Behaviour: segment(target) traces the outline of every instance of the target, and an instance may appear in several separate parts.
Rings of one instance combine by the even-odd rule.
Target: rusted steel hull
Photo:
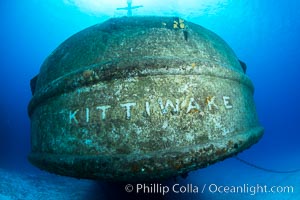
[[[100,179],[112,181],[140,181],[159,180],[183,174],[196,169],[204,167],[233,155],[249,147],[260,139],[263,133],[257,117],[253,97],[253,86],[250,80],[244,73],[244,69],[228,45],[215,34],[202,27],[178,18],[146,17],[129,17],[112,19],[79,32],[64,42],[46,59],[37,78],[33,97],[29,105],[29,113],[31,120],[31,136],[32,150],[28,158],[32,163],[42,169],[59,174],[81,178]]]

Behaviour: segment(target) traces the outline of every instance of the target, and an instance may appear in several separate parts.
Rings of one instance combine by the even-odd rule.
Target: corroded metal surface
[[[221,38],[200,26],[178,18],[166,17],[126,17],[112,19],[79,32],[64,42],[46,59],[42,66],[34,87],[34,95],[29,105],[29,113],[31,120],[31,136],[32,150],[28,158],[34,165],[51,172],[74,177],[120,181],[158,180],[180,175],[222,160],[247,148],[258,141],[264,132],[257,119],[253,97],[253,86],[232,50]]]

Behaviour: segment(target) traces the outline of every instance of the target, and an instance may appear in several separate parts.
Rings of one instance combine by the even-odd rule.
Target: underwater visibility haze
[[[223,0],[169,0],[163,1],[151,0],[85,0],[22,1],[18,0],[4,1],[0,3],[2,28],[1,33],[1,48],[0,62],[2,71],[0,81],[2,94],[0,104],[0,199],[112,199],[116,198],[135,199],[153,198],[166,199],[300,199],[300,130],[299,126],[300,98],[299,70],[300,64],[300,41],[299,2],[295,0],[287,1],[271,1],[247,0],[243,1]],[[109,37],[116,37],[115,30],[129,31],[130,35],[123,36],[128,41],[140,40],[146,44],[139,52],[148,53],[147,47],[157,45],[159,52],[168,52],[159,38],[168,36],[173,38],[171,54],[179,59],[163,60],[164,64],[172,66],[183,66],[197,73],[198,58],[202,56],[194,52],[185,43],[194,41],[193,35],[199,31],[193,24],[197,24],[217,34],[230,46],[237,58],[226,57],[232,65],[234,73],[244,81],[250,80],[255,88],[253,97],[246,92],[241,84],[222,82],[215,83],[209,79],[207,86],[226,93],[230,87],[234,91],[241,91],[241,105],[246,105],[246,109],[237,110],[233,115],[226,118],[227,127],[221,127],[224,137],[217,145],[227,144],[232,148],[232,152],[225,153],[223,148],[214,151],[220,158],[210,160],[211,153],[207,157],[196,155],[190,164],[184,163],[187,157],[176,160],[156,160],[152,156],[147,169],[138,166],[139,156],[135,161],[136,165],[127,165],[125,158],[120,157],[115,161],[108,162],[107,173],[95,176],[109,180],[114,177],[125,182],[119,183],[108,183],[102,180],[76,179],[39,170],[28,161],[27,156],[36,165],[51,172],[83,178],[89,176],[83,173],[97,167],[94,163],[80,162],[80,167],[71,172],[60,166],[55,169],[48,160],[31,152],[45,148],[61,151],[61,161],[70,149],[79,154],[84,152],[83,148],[74,146],[64,151],[65,143],[41,145],[35,141],[42,141],[36,131],[47,125],[47,130],[56,131],[65,130],[62,126],[63,122],[54,116],[43,114],[42,110],[34,111],[37,107],[45,105],[35,98],[32,103],[32,91],[37,83],[38,95],[42,84],[47,84],[51,79],[44,78],[30,84],[30,80],[38,74],[48,73],[55,80],[57,73],[61,76],[56,83],[63,89],[54,91],[64,91],[79,84],[90,85],[99,79],[97,68],[84,68],[80,74],[84,78],[72,83],[72,76],[66,78],[68,71],[64,66],[60,67],[55,57],[60,49],[59,45],[76,33],[75,40],[80,48],[85,49],[86,41],[80,41],[78,32],[91,26],[102,23],[107,32],[100,37],[104,41],[109,41]],[[107,111],[104,116],[105,109],[112,109],[115,116],[124,116],[125,127],[128,121],[143,119],[151,115],[155,120],[153,102],[137,97],[137,102],[117,102],[116,98],[104,100],[109,106],[116,102],[123,108],[115,111],[110,106],[97,108],[102,111],[102,120],[114,115]],[[87,126],[93,119],[93,107],[84,107],[83,113],[74,106],[78,99],[94,106],[97,102],[74,95],[74,97],[66,96],[65,104],[75,109],[65,118],[76,125],[82,118]],[[262,129],[256,130],[259,134],[251,138],[245,146],[227,140],[225,128],[233,126],[237,130],[245,125],[248,129],[261,125],[264,129],[264,136],[259,140]],[[205,100],[201,106],[206,104],[211,112],[211,107],[222,110],[222,106],[213,104],[214,97],[200,92],[207,91],[196,85],[194,92],[188,95],[186,113],[198,112],[205,119],[206,112],[201,110],[191,95],[204,95]],[[183,171],[162,176],[182,175],[163,181],[154,180],[147,174],[153,160],[163,169],[169,169],[167,164]],[[116,44],[107,42],[105,58],[129,52],[133,53],[140,66],[151,66],[151,56],[146,60],[139,60],[137,49],[123,49]],[[174,91],[189,80],[169,77],[165,79],[155,78],[160,87],[156,91],[159,98],[167,91]],[[170,136],[182,137],[173,127],[180,128],[184,126],[170,120],[169,124],[157,121],[142,131],[151,133],[157,131],[159,126],[171,132]],[[162,134],[151,139],[152,145],[145,144],[134,150],[142,152],[161,147],[160,142],[166,139]],[[116,148],[113,152],[122,153],[130,152],[125,143],[135,146],[135,137],[129,136],[119,140],[119,146],[123,142],[125,147]],[[81,54],[86,60],[94,58],[91,53],[74,51],[76,56],[69,61],[73,66],[80,65],[81,60],[77,59]],[[161,102],[156,109],[163,109],[163,104],[177,111],[172,101],[167,98],[162,100],[154,96],[155,101]],[[134,20],[143,16],[145,31],[133,28],[131,33],[129,23],[138,23]],[[195,171],[194,163],[201,163],[201,167],[240,152],[237,157],[232,157]],[[109,77],[122,79],[125,73],[119,74],[108,70],[102,80],[107,81]],[[134,106],[140,109],[140,102],[145,114],[138,116],[131,115],[130,108]],[[91,28],[81,35],[95,39],[89,45],[97,44],[97,40]],[[107,90],[97,89],[106,94],[115,93],[122,81]],[[222,100],[224,109],[231,109],[230,98],[223,95]],[[146,89],[155,87],[147,78],[139,81]],[[131,66],[132,58],[113,65],[124,66]],[[49,59],[45,65],[53,61],[53,68],[40,68],[48,56]],[[132,177],[129,171],[140,174],[134,183],[129,183]],[[163,72],[158,66],[156,71],[144,70],[151,75]],[[158,24],[167,30],[151,32]],[[83,135],[82,140],[87,145],[93,141]],[[192,83],[207,84],[195,81],[191,75],[189,86],[194,87]],[[212,37],[210,33],[198,32],[201,37]],[[193,135],[194,128],[186,124],[189,134]],[[110,29],[104,26],[109,22],[117,27]],[[143,75],[144,71],[132,71],[127,73]],[[228,72],[220,70],[215,71],[221,77]],[[135,132],[141,129],[137,123],[132,125]],[[153,42],[149,38],[143,38],[148,29]],[[117,128],[103,125],[101,120],[100,125],[108,130]],[[134,96],[136,91],[127,90],[129,96]],[[60,109],[63,104],[59,103],[52,109]],[[77,128],[78,134],[84,133],[85,129]],[[176,69],[169,69],[168,73],[177,73]],[[102,147],[98,145],[92,151],[99,151]],[[189,52],[194,56],[186,57],[185,52]],[[254,111],[253,115],[246,114],[248,110]],[[199,129],[206,133],[205,128],[199,125]],[[180,121],[189,125],[189,119]],[[114,147],[112,143],[108,143],[111,151]],[[112,142],[112,138],[106,137],[107,142]],[[44,91],[51,92],[51,86]],[[110,62],[102,65],[110,67]],[[135,81],[133,76],[127,80]],[[31,124],[29,116],[35,122]],[[65,43],[68,48],[72,43]],[[214,150],[205,148],[206,152]],[[121,172],[127,173],[125,178]]]

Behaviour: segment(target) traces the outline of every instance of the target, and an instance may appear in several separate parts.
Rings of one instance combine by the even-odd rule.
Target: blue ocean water
[[[24,1],[18,0],[2,0],[0,4],[0,15],[1,27],[0,64],[1,68],[0,79],[1,94],[0,107],[0,199],[111,199],[115,197],[144,198],[148,195],[138,195],[126,194],[123,186],[56,176],[38,170],[29,164],[26,157],[30,151],[30,122],[27,113],[27,106],[31,96],[29,84],[30,79],[37,74],[44,59],[62,42],[75,33],[85,28],[113,17],[125,16],[127,12],[115,9],[126,6],[126,0],[111,1],[107,0],[90,1],[62,0],[43,1],[33,0]],[[232,48],[240,59],[247,63],[247,74],[251,79],[255,87],[255,100],[259,118],[265,130],[263,138],[255,145],[239,155],[243,159],[260,166],[270,169],[285,171],[300,168],[300,127],[300,86],[299,82],[300,64],[300,20],[300,2],[296,0],[285,1],[281,0],[274,1],[246,0],[242,1],[224,0],[187,0],[183,1],[133,0],[133,4],[145,6],[133,11],[133,15],[179,16],[187,20],[201,25],[213,31],[223,38]],[[300,173],[269,173],[244,164],[234,159],[228,159],[209,167],[190,173],[187,179],[178,180],[181,185],[192,185],[200,188],[204,185],[210,186],[213,191],[214,184],[226,186],[241,185],[252,186],[257,184],[271,186],[293,186],[293,192],[261,193],[256,194],[244,193],[232,193],[207,191],[203,193],[168,194],[162,198],[196,199],[300,199]],[[161,183],[170,186],[176,182]]]

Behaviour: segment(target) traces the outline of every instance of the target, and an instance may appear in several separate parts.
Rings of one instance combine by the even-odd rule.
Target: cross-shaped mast
[[[132,6],[132,0],[127,0],[127,4],[128,6],[127,7],[117,8],[117,10],[127,10],[127,16],[132,16],[132,10],[135,9],[142,7],[144,7],[142,5],[136,6]]]

